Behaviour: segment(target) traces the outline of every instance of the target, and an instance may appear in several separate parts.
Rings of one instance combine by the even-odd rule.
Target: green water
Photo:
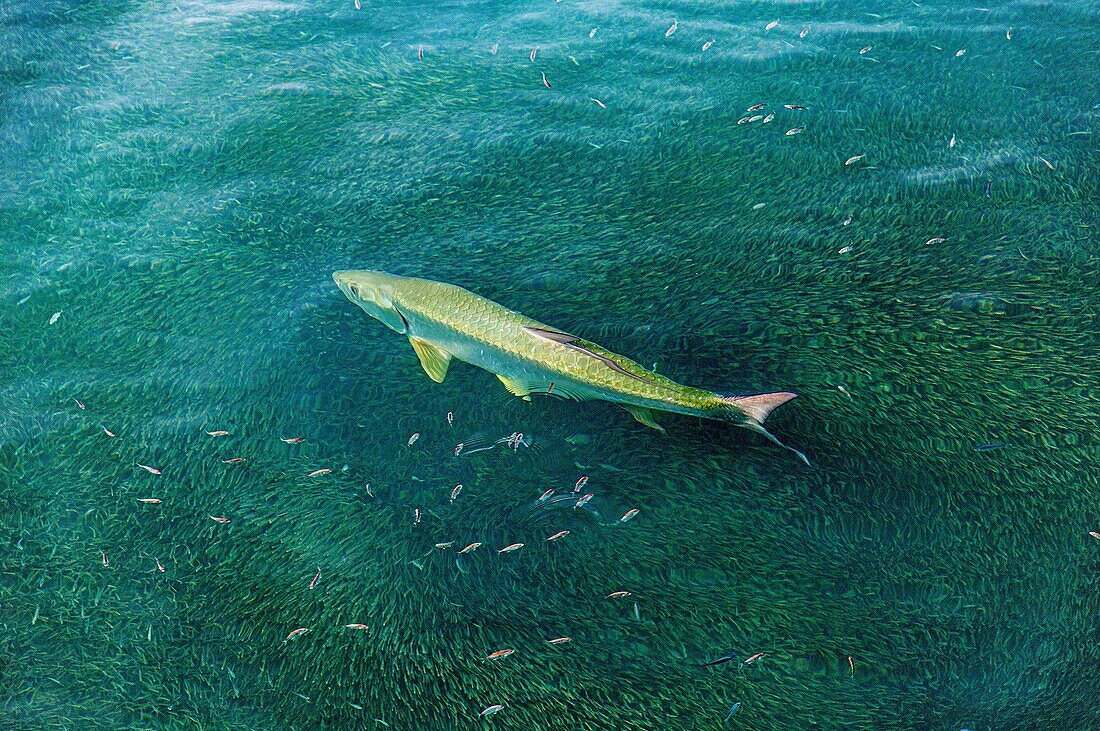
[[[61,2],[0,2],[0,727],[6,729],[717,729],[737,701],[728,729],[1100,729],[1100,543],[1087,533],[1100,530],[1100,274],[1097,143],[1100,10],[1086,3],[819,2],[815,3],[430,3],[117,1]],[[609,404],[511,398],[491,374],[456,364],[443,385],[428,380],[407,343],[344,300],[329,275],[339,268],[375,268],[454,283],[626,355],[679,381],[730,393],[788,389],[801,394],[768,422],[777,435],[808,454],[812,468],[749,432],[718,423],[665,415],[663,436]],[[523,511],[548,487],[566,491],[585,474],[596,510]],[[454,456],[455,445],[525,433],[532,445]],[[708,660],[761,653],[758,663],[699,667]],[[476,540],[485,545],[456,561],[456,549]]]

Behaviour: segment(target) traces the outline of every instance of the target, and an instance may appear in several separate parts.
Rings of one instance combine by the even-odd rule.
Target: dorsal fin
[[[531,327],[524,327],[524,330],[535,336],[563,344],[569,345],[579,340],[577,337],[558,331],[551,330],[543,328]]]
[[[526,331],[535,336],[561,344],[572,349],[583,353],[600,361],[615,371],[644,382],[650,382],[645,377],[632,373],[610,358],[592,349],[593,344],[562,332],[532,327],[523,327]]]

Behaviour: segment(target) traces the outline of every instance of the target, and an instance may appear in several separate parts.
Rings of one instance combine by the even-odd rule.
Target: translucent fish
[[[779,20],[774,20],[770,22],[765,26],[765,31],[771,31],[779,25]]]
[[[289,633],[285,640],[284,639],[284,644],[301,636],[309,631],[309,628],[302,627],[304,628],[298,628]]]
[[[678,27],[678,21],[674,20],[672,24],[666,31],[664,37],[667,38],[671,36],[671,35],[675,33]]]
[[[60,318],[62,314],[62,311],[58,311],[51,316],[49,320],[49,325],[55,325]]]

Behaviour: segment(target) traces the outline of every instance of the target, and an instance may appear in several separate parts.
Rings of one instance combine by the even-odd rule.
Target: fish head
[[[407,320],[394,304],[398,282],[403,278],[380,271],[358,270],[343,270],[335,272],[332,276],[338,287],[348,299],[360,307],[363,311],[399,333],[406,333],[408,328]]]

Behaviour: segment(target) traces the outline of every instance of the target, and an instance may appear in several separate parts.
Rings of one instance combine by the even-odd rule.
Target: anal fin
[[[452,357],[450,353],[420,338],[410,337],[409,340],[417,355],[424,370],[433,381],[440,383],[444,381]]]
[[[664,433],[665,429],[656,422],[653,410],[647,407],[628,405],[623,404],[623,408],[633,415],[636,420],[645,425]]]

